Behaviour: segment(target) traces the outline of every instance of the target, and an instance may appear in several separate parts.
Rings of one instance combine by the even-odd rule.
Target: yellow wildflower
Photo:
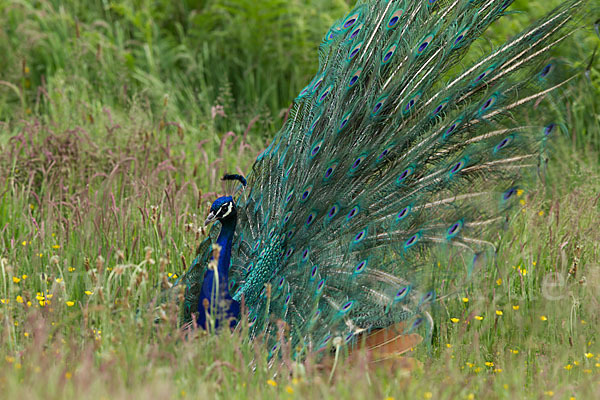
[[[484,319],[484,317],[482,316],[476,315],[474,318],[480,321]]]
[[[22,275],[22,280],[28,279],[26,278],[29,277],[25,274]]]
[[[71,307],[76,303],[73,301],[66,301],[66,305],[69,307]]]
[[[27,303],[26,303],[28,307],[31,307],[32,304],[31,301],[27,301]]]
[[[277,386],[277,382],[273,381],[275,380],[270,379],[268,381],[267,379],[267,384],[271,386],[275,387]]]
[[[500,310],[496,310],[496,315],[501,316],[503,315],[503,312]]]
[[[22,280],[21,279],[15,276],[14,275],[12,279],[14,283],[18,283]]]
[[[27,245],[27,241],[23,241],[21,244],[23,245],[21,246],[26,246]]]
[[[522,194],[523,196],[524,190],[522,189],[518,189],[517,191],[517,195],[519,198]]]
[[[543,216],[544,215],[544,211],[542,210],[541,209],[538,213],[539,216]]]
[[[496,281],[496,282],[499,287],[502,283],[502,279],[500,278],[499,277]]]
[[[547,317],[545,315],[541,315],[543,316],[540,316],[540,320],[543,321],[547,321]]]
[[[536,260],[535,262],[534,260],[532,263],[533,266],[536,266],[537,264]]]
[[[6,356],[5,359],[8,363],[13,363],[15,360],[15,358],[11,356]]]
[[[285,390],[288,394],[292,394],[294,393],[294,389],[290,386],[288,384],[285,388]],[[392,400],[394,399],[392,398],[387,398]]]
[[[516,354],[515,355],[519,353],[519,350],[510,350],[512,354]]]
[[[427,399],[431,399],[433,396],[432,392],[425,392],[424,394],[424,398]]]
[[[469,302],[469,298],[465,297],[463,297],[462,300],[464,303],[468,303]]]
[[[471,368],[475,365],[473,363],[467,362],[466,361],[466,365],[470,368]]]
[[[56,244],[58,245],[53,245],[52,248],[55,249],[60,249],[60,245]]]
[[[86,290],[84,293],[89,296],[93,294],[93,292],[89,290]]]
[[[497,368],[493,370],[495,371],[493,372],[497,373],[501,373],[503,370],[499,368]]]
[[[448,343],[446,345],[447,348],[451,348],[452,346],[452,344]]]
[[[23,303],[24,301],[22,297],[23,296],[18,295],[16,298],[16,301],[19,303]]]
[[[552,396],[554,396],[554,392],[550,390],[549,391],[545,391],[544,394],[551,397]]]
[[[585,353],[585,355],[584,353],[585,357],[589,359],[589,358],[593,358],[594,356],[594,354],[592,353]]]
[[[61,278],[57,278],[56,281],[57,283],[61,283],[63,279]]]
[[[515,310],[519,310],[520,306],[519,308],[519,305],[514,305],[512,306],[513,310],[517,311]]]
[[[568,365],[564,366],[564,369],[569,370],[571,370],[573,366],[570,364],[566,364]]]
[[[9,303],[9,299],[3,299],[5,298],[1,299],[0,298],[0,303],[3,304],[7,304]]]
[[[24,336],[27,337],[29,337],[29,333],[28,332],[24,332]]]
[[[65,374],[65,378],[68,380],[72,378],[72,373],[70,372],[66,372]]]
[[[485,362],[485,365],[489,367],[493,367],[494,365],[494,363],[492,362]]]
[[[452,317],[454,318],[449,319],[452,321],[450,322],[457,323],[461,320],[457,318]]]

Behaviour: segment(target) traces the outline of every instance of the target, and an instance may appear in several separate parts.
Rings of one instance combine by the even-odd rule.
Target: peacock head
[[[223,223],[229,221],[236,221],[237,217],[237,210],[233,198],[230,196],[223,196],[214,201],[212,205],[209,213],[205,221],[205,226],[217,220]],[[243,176],[236,174],[225,174],[222,179],[225,181],[238,181],[244,188],[247,184],[247,181]]]
[[[223,196],[215,200],[211,206],[210,211],[205,221],[205,226],[212,222],[217,220],[223,223],[223,222],[237,219],[237,213],[235,205],[232,197],[228,196]]]

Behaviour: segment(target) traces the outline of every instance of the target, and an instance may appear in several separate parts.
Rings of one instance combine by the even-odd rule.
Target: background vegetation
[[[308,366],[268,368],[260,346],[245,342],[242,334],[184,340],[174,331],[175,310],[169,306],[162,311],[165,322],[155,327],[146,315],[137,311],[184,269],[198,242],[207,205],[222,188],[217,178],[225,171],[245,172],[282,123],[289,103],[317,70],[317,45],[331,23],[349,11],[351,0],[87,0],[0,0],[0,203],[0,389],[4,398],[60,398],[81,396],[99,398],[194,398],[198,397],[333,398],[594,398],[600,387],[599,303],[600,299],[600,73],[597,61],[565,91],[569,134],[557,139],[544,183],[524,197],[520,213],[502,235],[496,265],[475,278],[460,297],[443,302],[436,311],[437,325],[432,345],[419,347],[414,354],[424,365],[411,375],[387,370],[368,371],[364,362],[341,366],[332,385],[326,375]],[[480,46],[500,43],[560,1],[518,1],[510,9],[521,11],[493,25]],[[592,23],[599,16],[592,1],[581,28],[556,56],[572,67],[584,69],[599,41]]]

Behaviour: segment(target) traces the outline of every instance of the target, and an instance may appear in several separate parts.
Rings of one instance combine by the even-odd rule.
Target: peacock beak
[[[216,219],[216,213],[212,211],[207,215],[207,217],[205,221],[205,226],[206,226],[212,222],[214,222]]]

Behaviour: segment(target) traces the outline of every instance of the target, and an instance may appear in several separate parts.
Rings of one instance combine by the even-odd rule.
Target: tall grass
[[[193,128],[210,118],[214,105],[224,106],[226,114],[233,114],[249,121],[257,114],[267,114],[266,119],[279,118],[279,114],[316,70],[316,44],[335,16],[343,15],[348,6],[342,1],[295,1],[268,0],[258,4],[245,0],[223,1],[185,1],[176,5],[172,2],[128,1],[103,2],[50,1],[28,2],[14,1],[3,2],[5,34],[1,50],[8,55],[0,65],[6,73],[6,89],[1,93],[5,98],[0,113],[1,118],[13,118],[17,115],[45,111],[46,97],[40,91],[56,77],[75,78],[75,82],[66,82],[80,92],[94,91],[94,99],[105,105],[126,107],[134,96],[142,96],[153,113],[161,111],[185,120]],[[169,108],[162,110],[164,96],[170,97]],[[239,123],[224,124],[227,129],[240,128]]]
[[[593,398],[600,383],[600,348],[598,338],[600,287],[600,221],[599,112],[600,75],[595,65],[565,91],[568,134],[556,141],[544,184],[524,197],[519,214],[501,236],[497,260],[479,273],[458,297],[442,302],[435,310],[437,325],[431,346],[422,346],[413,353],[424,365],[412,375],[386,370],[369,371],[366,362],[340,365],[332,382],[311,363],[269,366],[260,344],[246,342],[244,332],[184,339],[175,329],[176,311],[171,303],[151,314],[143,310],[156,294],[183,271],[201,237],[207,203],[224,190],[217,178],[225,171],[245,171],[282,122],[289,103],[316,70],[316,46],[329,24],[349,9],[347,1],[307,1],[187,0],[179,2],[134,0],[105,1],[9,0],[0,3],[0,118],[0,389],[6,398],[136,397],[167,398],[206,397],[327,398]],[[497,44],[550,7],[546,4],[519,1],[511,8],[527,10],[493,26],[489,40]],[[575,68],[586,66],[598,40],[589,24],[557,56]]]

